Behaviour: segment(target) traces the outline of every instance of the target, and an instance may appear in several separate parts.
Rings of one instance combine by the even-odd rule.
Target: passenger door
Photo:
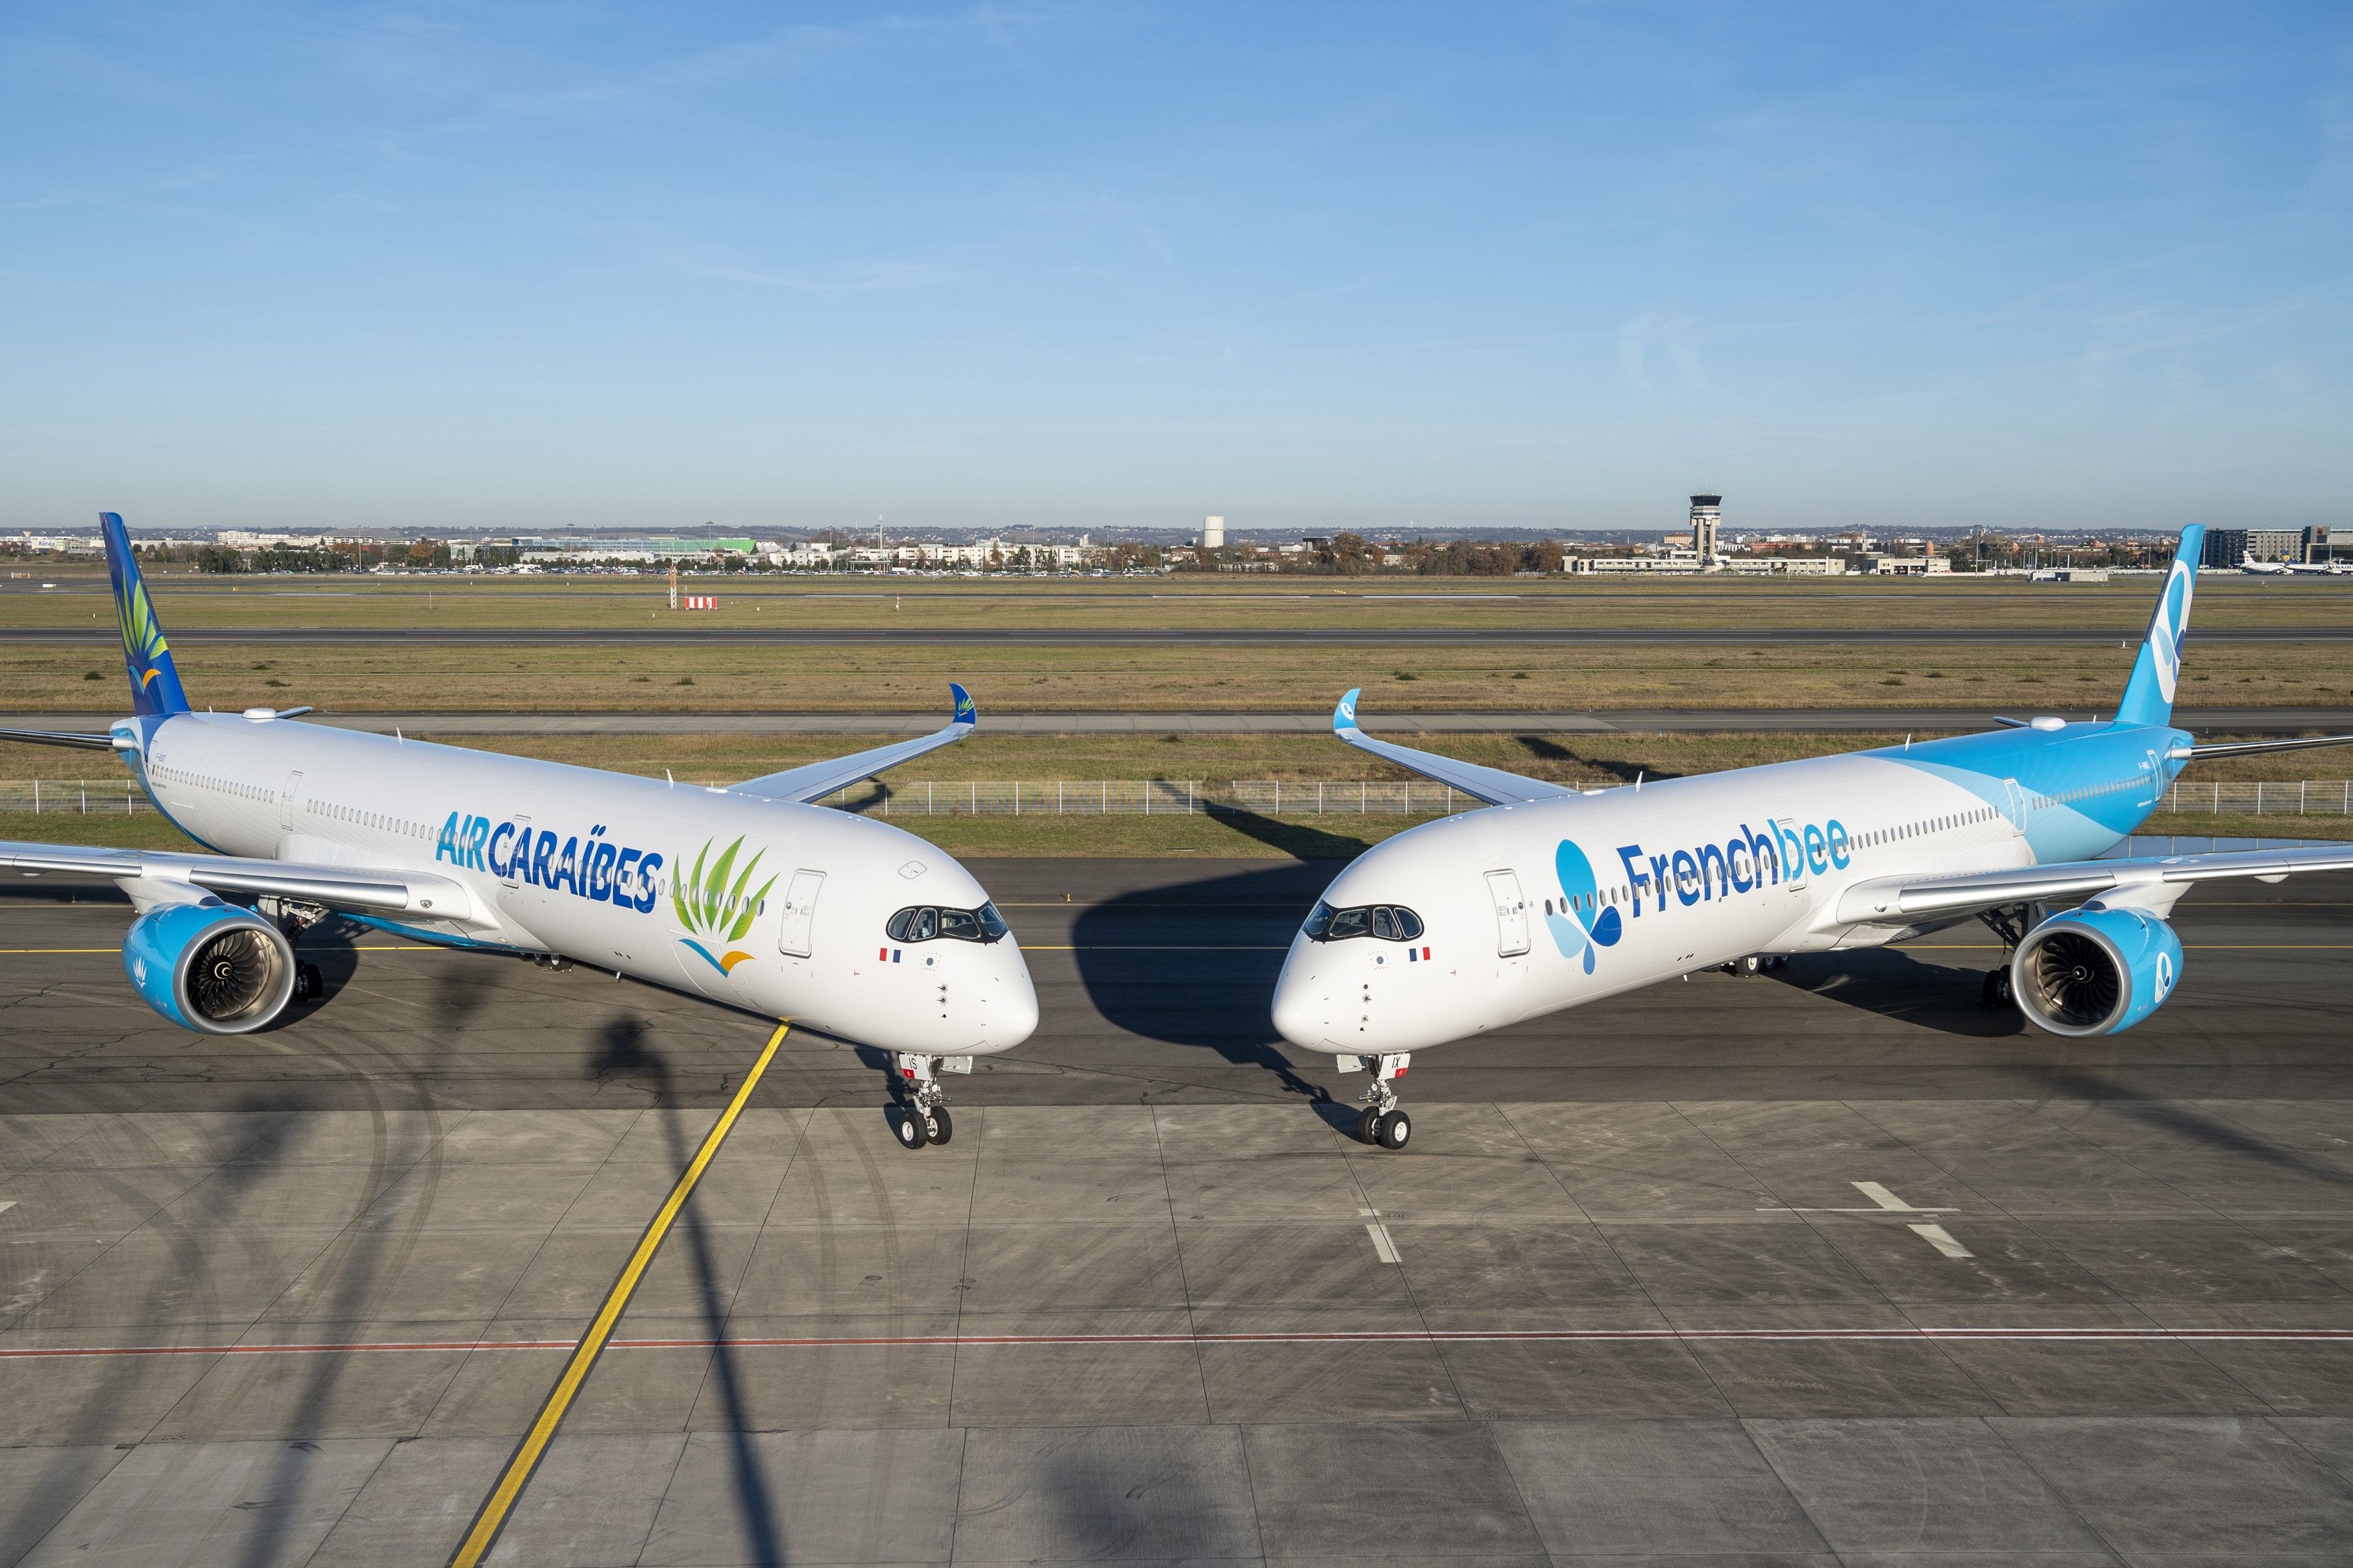
[[[1497,921],[1499,958],[1524,955],[1529,949],[1529,925],[1526,902],[1515,872],[1505,869],[1485,873]]]
[[[783,955],[806,958],[811,954],[814,910],[825,879],[823,872],[803,868],[796,871],[790,879],[785,896],[779,930],[779,949]]]
[[[290,833],[294,826],[296,803],[299,797],[304,776],[301,771],[291,772],[286,785],[280,805],[280,821],[282,833]]]
[[[1792,893],[1803,890],[1809,881],[1810,868],[1804,848],[1805,824],[1798,818],[1785,817],[1776,820],[1776,855],[1783,860],[1781,886]],[[1790,845],[1798,847],[1794,855],[1788,852]]]

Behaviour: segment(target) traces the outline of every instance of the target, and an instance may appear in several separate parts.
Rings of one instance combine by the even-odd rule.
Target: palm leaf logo
[[[765,894],[774,887],[774,875],[754,890],[747,890],[765,851],[758,849],[738,872],[735,864],[744,843],[741,836],[710,862],[712,842],[708,840],[698,853],[692,868],[673,884],[673,906],[681,928],[722,949],[746,937]],[[733,950],[716,956],[702,942],[686,938],[687,945],[724,974],[753,955]]]
[[[142,582],[134,577],[127,584],[119,606],[119,623],[126,651],[135,663],[152,664],[154,659],[167,651],[167,647]]]

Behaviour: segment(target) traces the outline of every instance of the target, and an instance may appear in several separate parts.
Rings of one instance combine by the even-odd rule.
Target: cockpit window
[[[905,908],[893,914],[886,924],[886,934],[894,942],[911,944],[942,938],[991,944],[1008,934],[1009,929],[992,903],[986,903],[976,910],[923,906]]]
[[[1401,906],[1381,905],[1336,909],[1320,900],[1303,925],[1303,933],[1315,942],[1334,942],[1366,936],[1399,942],[1417,941],[1424,932],[1423,923],[1413,911]]]

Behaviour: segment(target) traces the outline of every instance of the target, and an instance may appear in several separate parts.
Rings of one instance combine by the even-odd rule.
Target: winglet
[[[2186,637],[2204,534],[2203,525],[2190,524],[2183,530],[2166,583],[2152,614],[2144,645],[2137,656],[2115,721],[2122,725],[2168,725],[2179,673],[2182,643]]]
[[[121,518],[118,513],[101,512],[100,521],[134,709],[139,715],[160,715],[188,711],[189,705],[146,590]]]
[[[1356,708],[1361,688],[1349,689],[1336,704],[1333,716],[1333,725],[1335,732],[1357,730],[1356,713]]]
[[[968,691],[958,683],[951,682],[950,686],[953,706],[952,722],[958,725],[976,726],[977,715],[976,703]]]

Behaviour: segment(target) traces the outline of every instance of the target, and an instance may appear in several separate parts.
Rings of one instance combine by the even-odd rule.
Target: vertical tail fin
[[[146,590],[121,515],[108,511],[100,515],[135,713],[155,715],[188,711],[189,705]]]
[[[2202,552],[2203,526],[2192,524],[2183,530],[2170,570],[2152,615],[2143,647],[2137,658],[2116,717],[2119,724],[2164,725],[2169,723],[2179,673],[2181,644],[2186,637],[2198,567]]]

